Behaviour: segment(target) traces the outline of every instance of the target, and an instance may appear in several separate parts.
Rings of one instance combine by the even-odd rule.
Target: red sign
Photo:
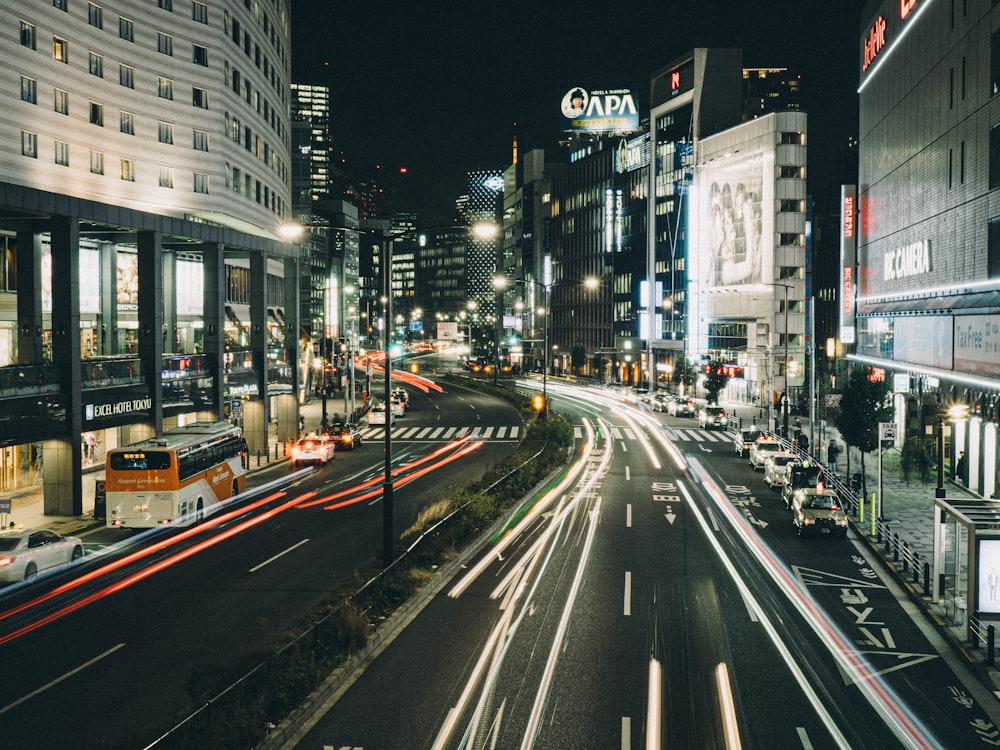
[[[679,70],[673,70],[670,75],[670,83],[672,91],[676,92],[680,89],[681,85],[681,74]]]
[[[886,44],[886,22],[883,16],[879,16],[875,21],[863,42],[864,50],[864,54],[862,70],[866,71],[879,53]],[[900,0],[905,4],[906,0]]]
[[[919,0],[900,0],[900,19],[906,19],[910,13],[917,4]]]
[[[853,300],[853,268],[846,265],[843,269],[843,292],[842,296],[843,304],[843,313],[848,316],[853,312],[852,308]]]
[[[844,200],[844,237],[854,237],[855,229],[855,197],[852,195],[845,195]]]

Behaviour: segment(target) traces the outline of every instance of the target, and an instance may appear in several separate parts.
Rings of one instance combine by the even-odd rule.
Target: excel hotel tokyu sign
[[[638,130],[639,120],[635,97],[630,89],[600,89],[588,90],[582,87],[574,86],[567,90],[561,99],[562,130],[580,132],[606,132],[611,131],[624,132]]]

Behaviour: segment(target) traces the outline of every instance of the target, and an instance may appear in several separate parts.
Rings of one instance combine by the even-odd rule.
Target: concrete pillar
[[[116,291],[117,287],[117,246],[113,243],[100,243],[100,268],[101,288],[100,311],[98,318],[100,347],[98,352],[102,355],[113,355],[118,354],[118,316]]]
[[[203,280],[203,337],[204,353],[209,360],[208,367],[213,376],[210,400],[214,407],[217,419],[223,419],[225,412],[224,406],[226,394],[225,386],[224,363],[225,340],[224,335],[225,305],[226,294],[224,256],[223,246],[218,243],[207,243],[202,246]]]
[[[269,399],[267,393],[268,372],[267,309],[267,261],[266,254],[262,252],[255,252],[250,254],[250,340],[251,354],[257,390],[256,402],[244,403],[244,433],[252,454],[259,448],[265,452],[268,448],[268,431],[270,419]],[[253,404],[251,409],[246,408]]]
[[[177,339],[177,303],[176,270],[177,264],[176,253],[168,252],[163,254],[163,294],[162,301],[164,333],[162,343],[162,352],[169,354],[178,352]]]
[[[278,395],[275,405],[277,421],[277,439],[283,441],[295,439],[298,435],[299,401],[298,389],[299,385],[300,346],[299,299],[300,270],[299,260],[297,256],[284,259],[284,278],[283,293],[284,321],[283,342],[286,365],[290,369],[291,393]]]
[[[59,368],[61,387],[66,406],[66,432],[58,438],[48,440],[43,443],[43,459],[45,467],[43,485],[44,498],[43,507],[46,515],[82,516],[82,458],[81,435],[82,431],[80,322],[79,307],[79,227],[76,217],[59,216],[52,218],[50,240],[52,275],[52,361]]]
[[[17,288],[17,363],[23,365],[43,362],[42,333],[41,235],[33,230],[18,231],[16,238]]]
[[[157,433],[162,432],[163,416],[162,369],[163,359],[163,274],[162,237],[159,232],[143,231],[137,234],[138,264],[138,334],[139,354],[143,378],[148,385],[152,402],[151,414],[153,427]]]

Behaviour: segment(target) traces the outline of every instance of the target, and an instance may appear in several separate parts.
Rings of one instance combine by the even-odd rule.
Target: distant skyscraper
[[[481,313],[497,315],[496,292],[493,281],[498,269],[498,258],[499,238],[485,239],[472,234],[468,244],[467,267],[469,279],[469,295],[477,304]],[[485,221],[497,223],[504,182],[501,170],[484,170],[469,173],[469,191],[461,215],[468,224]]]
[[[743,68],[744,96],[744,119],[749,120],[773,112],[799,110],[801,106],[800,76],[785,68],[776,67],[772,68]]]
[[[296,213],[308,212],[314,202],[328,197],[331,188],[332,174],[331,158],[333,154],[332,140],[330,130],[330,96],[328,87],[292,83],[291,89],[292,183],[292,201]]]

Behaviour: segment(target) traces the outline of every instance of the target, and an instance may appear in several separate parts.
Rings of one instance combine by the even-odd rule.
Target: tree
[[[697,379],[697,372],[684,357],[679,357],[675,359],[674,368],[671,377],[671,381],[675,384],[684,384],[686,392],[690,393]]]
[[[850,370],[848,382],[844,388],[835,423],[845,443],[861,450],[861,475],[865,477],[865,454],[879,448],[878,423],[891,421],[893,412],[889,398],[890,390],[889,384],[884,380],[872,380],[869,376],[871,372],[870,368],[863,366],[856,366]]]
[[[718,400],[719,394],[729,382],[729,377],[723,374],[715,368],[711,368],[704,381],[704,387],[706,391],[706,397],[709,404],[717,404]]]

